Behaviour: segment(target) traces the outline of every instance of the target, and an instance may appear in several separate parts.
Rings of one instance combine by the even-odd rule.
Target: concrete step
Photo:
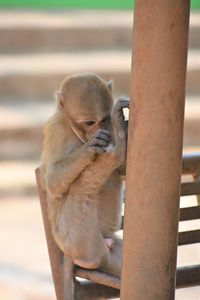
[[[0,85],[1,95],[7,96],[38,98],[51,97],[62,79],[67,75],[80,72],[95,72],[107,79],[114,79],[115,85],[117,87],[117,91],[121,91],[123,93],[127,93],[129,89],[129,77],[131,61],[131,53],[127,50],[122,51],[94,51],[70,53],[37,54],[15,55],[0,55]]]
[[[1,98],[8,96],[36,98],[52,98],[53,93],[58,86],[61,80],[67,75],[79,72],[94,72],[102,76],[107,79],[113,79],[115,88],[114,91],[117,94],[129,94],[129,80],[131,65],[131,53],[128,49],[123,51],[117,50],[113,51],[93,51],[70,53],[37,54],[15,55],[0,55],[0,82]],[[188,61],[187,88],[188,93],[196,94],[200,93],[200,50],[194,50],[189,52]]]
[[[0,152],[0,160],[16,160],[39,159],[42,147],[42,128],[49,116],[53,114],[55,107],[54,100],[51,102],[38,102],[40,101],[30,102],[25,100],[21,100],[16,101],[16,99],[11,100],[1,103],[0,110],[0,145],[1,143]],[[200,97],[188,97],[186,103],[185,123],[184,134],[184,146],[200,147]]]
[[[0,11],[0,35],[1,45],[0,52],[5,53],[41,51],[43,52],[47,51],[51,52],[58,51],[78,50],[83,49],[127,48],[131,47],[133,15],[131,11],[103,11],[103,20],[102,17],[102,11],[76,11],[66,10],[61,12],[55,11],[44,11],[42,12],[26,10],[24,11]],[[199,13],[192,13],[190,20],[190,33],[189,46],[192,48],[200,47],[200,22]]]
[[[48,52],[82,49],[112,48],[117,46],[122,47],[130,47],[132,34],[132,13],[128,11],[123,12],[103,11],[103,22],[102,19],[102,12],[92,11],[68,11],[70,10],[62,12],[35,12],[25,11],[19,12],[6,12],[0,13],[0,24],[1,52],[4,53],[22,52],[29,51],[50,51]]]
[[[0,102],[0,141],[1,145],[0,150],[0,160],[9,159],[20,159],[24,160],[29,159],[39,159],[41,151],[42,145],[42,128],[46,120],[53,114],[54,108],[53,100],[50,102],[43,102],[37,101],[30,102],[25,99],[21,100],[15,98]]]

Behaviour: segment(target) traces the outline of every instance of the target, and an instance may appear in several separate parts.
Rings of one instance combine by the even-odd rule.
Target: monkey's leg
[[[93,244],[87,244],[87,240],[83,241],[82,245],[82,249],[78,248],[82,250],[80,251],[74,260],[74,263],[79,266],[88,269],[95,269],[100,268],[101,265],[103,261],[105,261],[107,265],[110,258],[110,254],[109,256],[110,249],[106,244],[102,236],[99,240],[98,237],[97,237]],[[83,243],[86,243],[84,247]]]
[[[122,240],[116,237],[111,237],[113,238],[109,240],[112,240],[113,244],[112,243],[112,248],[108,248],[104,240],[102,245],[101,246],[102,248],[99,247],[98,251],[92,256],[89,255],[92,255],[88,253],[88,257],[81,258],[74,261],[74,263],[84,268],[91,269],[98,269],[106,272],[120,277],[121,271],[121,262],[122,244]],[[103,252],[104,250],[104,256],[102,257],[101,249]],[[106,254],[105,256],[105,254],[105,245],[107,249]]]

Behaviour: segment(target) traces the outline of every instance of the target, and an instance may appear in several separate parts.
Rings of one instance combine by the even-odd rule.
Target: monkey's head
[[[57,102],[58,108],[64,115],[67,121],[75,133],[79,138],[83,142],[87,142],[91,137],[97,129],[101,128],[112,132],[111,119],[111,112],[113,105],[112,86],[112,82],[107,82],[97,75],[88,73],[89,74],[80,74],[67,77],[61,84],[59,89],[56,93]]]

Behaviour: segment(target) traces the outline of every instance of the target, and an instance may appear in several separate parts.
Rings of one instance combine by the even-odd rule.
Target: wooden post
[[[121,300],[174,300],[175,288],[175,277],[177,246],[178,218],[181,172],[185,87],[188,39],[189,15],[189,0],[135,0],[132,72],[131,82],[132,92],[132,97],[130,105],[127,168],[124,237],[121,294]]]
[[[39,173],[39,169],[40,168],[36,169],[36,176],[38,189],[40,200],[42,214],[46,237],[49,256],[51,267],[56,297],[57,300],[64,300],[64,269],[63,271],[64,263],[64,256],[61,250],[60,250],[55,242],[51,232],[50,225],[47,214],[46,194],[42,189],[39,178],[40,177]]]

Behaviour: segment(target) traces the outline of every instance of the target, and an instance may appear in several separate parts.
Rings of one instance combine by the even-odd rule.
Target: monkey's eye
[[[95,124],[95,121],[88,121],[84,123],[88,126],[91,126]]]

